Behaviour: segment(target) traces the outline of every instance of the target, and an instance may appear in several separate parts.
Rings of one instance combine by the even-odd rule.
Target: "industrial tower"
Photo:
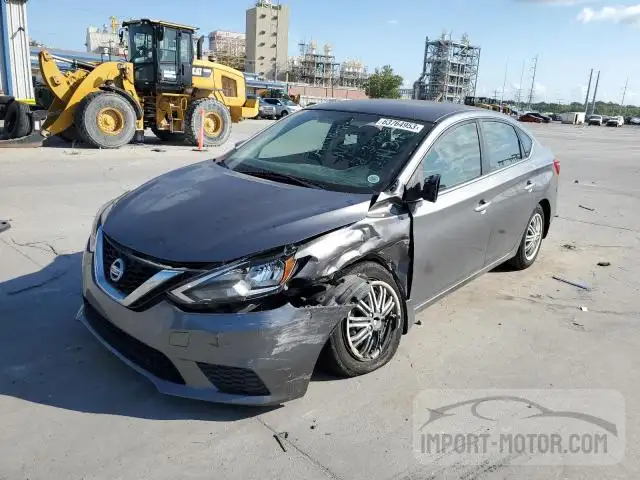
[[[426,36],[423,66],[423,71],[420,77],[414,84],[414,98],[422,100],[445,101],[459,103],[463,103],[466,96],[475,96],[480,56],[480,47],[471,45],[466,34],[462,38],[460,42],[452,41],[450,34],[443,33],[438,40],[431,41]]]

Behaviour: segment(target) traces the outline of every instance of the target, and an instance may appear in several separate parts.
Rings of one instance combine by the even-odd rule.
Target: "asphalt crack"
[[[63,270],[65,271],[58,272],[54,274],[50,277],[40,282],[17,289],[7,291],[7,295],[12,296],[39,288],[53,282],[58,279],[67,274],[69,270]]]
[[[640,233],[640,230],[627,227],[618,226],[589,221],[566,217],[561,216],[557,216],[556,218],[564,220],[576,222],[590,225],[603,227],[610,228],[623,231],[627,231],[636,233]]]
[[[286,437],[279,435],[279,433],[259,417],[255,417],[257,421],[279,438],[280,442],[289,446],[290,446],[320,469],[327,477],[336,480],[345,480],[336,474],[323,464]]]
[[[55,247],[48,242],[44,241],[40,241],[28,242],[23,243],[17,242],[12,238],[13,244],[18,246],[25,247],[34,248],[43,251],[52,253],[57,256],[61,254],[55,249]],[[43,245],[47,248],[43,248],[42,246]]]

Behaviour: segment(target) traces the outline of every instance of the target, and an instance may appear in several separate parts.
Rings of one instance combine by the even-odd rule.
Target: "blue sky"
[[[507,64],[506,97],[511,97],[520,82],[522,67],[525,61],[524,87],[528,93],[531,83],[531,61],[538,54],[535,100],[556,101],[584,100],[590,67],[601,71],[598,100],[619,101],[627,76],[629,81],[625,103],[640,104],[640,65],[637,48],[640,31],[640,0],[404,0],[385,1],[377,0],[283,0],[291,9],[289,56],[298,53],[298,41],[315,39],[319,44],[331,42],[338,61],[350,58],[361,59],[371,70],[388,63],[411,85],[421,72],[425,36],[437,37],[446,29],[456,39],[466,32],[472,43],[482,47],[478,88],[478,95],[500,94]],[[153,17],[198,26],[204,34],[215,29],[245,31],[245,9],[252,5],[251,0],[111,0],[99,3],[82,0],[30,0],[28,6],[30,35],[37,40],[54,47],[83,50],[86,26],[108,24],[111,14],[120,18]]]

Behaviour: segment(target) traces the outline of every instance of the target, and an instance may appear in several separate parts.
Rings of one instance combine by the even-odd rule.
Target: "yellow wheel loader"
[[[45,84],[53,93],[54,99],[49,109],[43,128],[43,135],[60,135],[69,140],[80,140],[99,148],[118,148],[134,140],[143,142],[145,128],[149,128],[163,141],[183,141],[196,146],[202,132],[204,146],[220,146],[228,139],[232,123],[258,116],[258,100],[246,98],[245,78],[242,72],[201,58],[203,37],[198,40],[195,56],[193,38],[196,28],[167,22],[142,19],[123,23],[120,38],[124,44],[124,35],[128,33],[128,61],[96,63],[80,62],[53,55],[45,50],[39,54],[40,71]],[[71,62],[73,69],[63,74],[55,62]]]

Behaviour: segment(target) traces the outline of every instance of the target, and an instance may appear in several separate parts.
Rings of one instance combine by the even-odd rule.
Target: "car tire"
[[[283,110],[280,115],[280,118],[282,118],[288,115],[288,111],[284,110]]]
[[[321,364],[329,371],[341,377],[354,377],[375,371],[390,361],[397,351],[401,339],[406,313],[405,301],[392,274],[379,264],[372,262],[364,262],[345,269],[341,276],[356,274],[365,277],[372,285],[372,296],[363,300],[364,304],[376,308],[372,298],[382,298],[393,302],[391,311],[386,318],[379,318],[377,312],[369,326],[361,326],[364,320],[356,327],[355,318],[366,318],[364,307],[354,307],[347,317],[339,322],[332,333],[322,353]],[[367,339],[363,341],[359,334]],[[368,355],[366,349],[369,345]],[[368,333],[362,332],[368,329]]]
[[[508,261],[509,266],[516,270],[523,270],[529,268],[535,261],[539,253],[544,235],[545,215],[542,205],[538,204],[529,218],[526,228],[521,240],[520,245],[516,254],[513,258]]]

